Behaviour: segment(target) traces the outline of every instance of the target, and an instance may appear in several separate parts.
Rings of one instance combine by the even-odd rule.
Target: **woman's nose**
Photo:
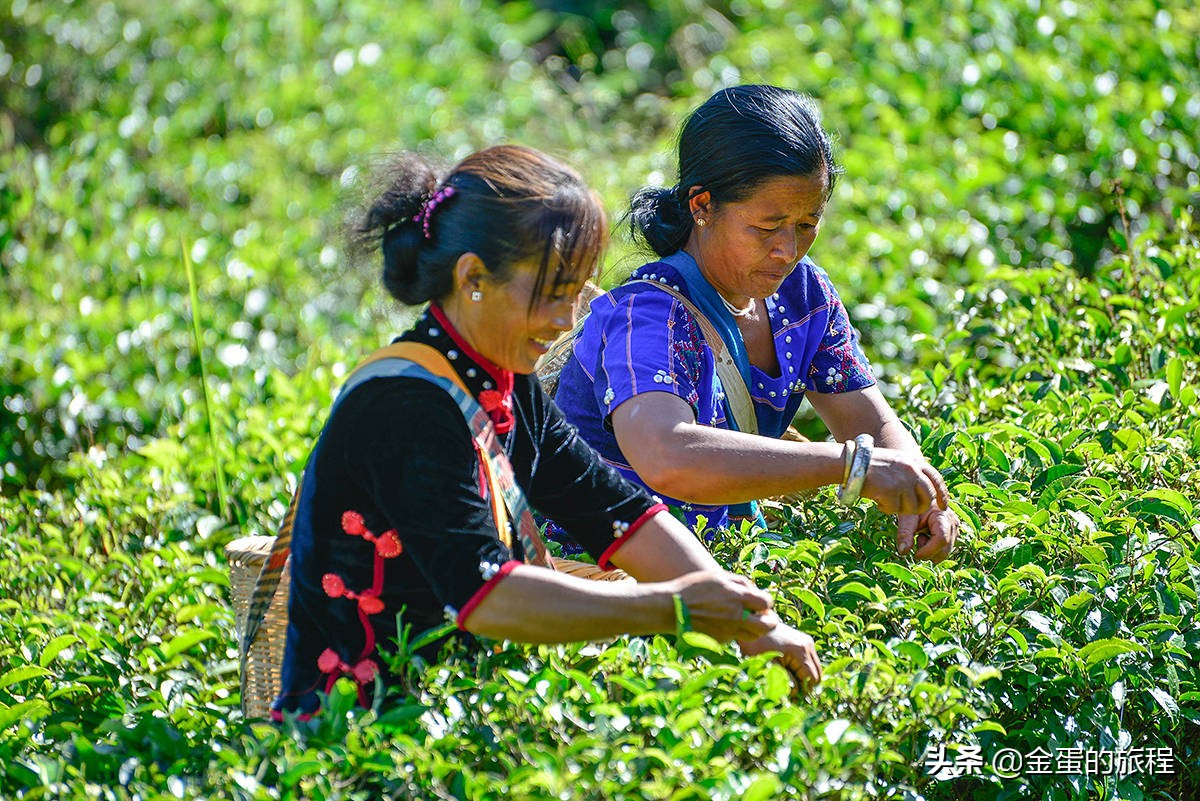
[[[776,241],[775,252],[781,260],[790,263],[796,261],[798,257],[799,248],[796,235],[794,231],[781,232],[780,238]]]

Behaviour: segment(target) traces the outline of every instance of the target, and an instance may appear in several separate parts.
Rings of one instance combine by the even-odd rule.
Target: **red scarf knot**
[[[483,368],[484,372],[495,382],[495,388],[481,391],[477,400],[491,418],[498,434],[505,434],[512,430],[515,423],[513,411],[512,393],[514,388],[514,373],[497,365],[474,349],[460,334],[438,305],[434,304],[430,306],[430,314],[444,330],[467,358]]]
[[[498,434],[506,434],[512,429],[515,421],[511,394],[503,394],[499,391],[491,389],[481,391],[478,398],[481,407],[489,414]]]

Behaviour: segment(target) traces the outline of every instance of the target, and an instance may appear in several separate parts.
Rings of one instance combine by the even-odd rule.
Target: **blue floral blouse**
[[[677,395],[691,406],[699,423],[729,429],[713,355],[693,317],[677,299],[647,284],[628,282],[593,300],[588,318],[563,369],[554,401],[590,444],[622,474],[645,487],[622,454],[611,427],[612,410],[639,393],[659,391]],[[752,365],[750,392],[762,430],[783,430],[799,409],[805,392],[847,393],[876,383],[844,306],[825,272],[806,256],[765,304],[774,338],[780,372],[773,376]],[[703,506],[666,498],[666,502],[681,512],[691,527],[703,516],[711,527],[728,523],[728,506]],[[629,277],[668,284],[690,298],[685,283],[670,265],[657,261],[640,267]]]

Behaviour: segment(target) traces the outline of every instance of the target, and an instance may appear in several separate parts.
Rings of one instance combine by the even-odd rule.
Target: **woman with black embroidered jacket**
[[[597,265],[607,230],[600,202],[574,172],[530,148],[501,146],[473,154],[440,178],[423,160],[408,155],[393,166],[387,188],[367,211],[358,231],[382,250],[384,286],[403,304],[432,303],[416,325],[397,341],[424,345],[486,413],[477,436],[450,391],[422,377],[381,375],[356,385],[341,396],[309,459],[292,537],[292,573],[287,641],[276,713],[318,711],[319,693],[344,674],[357,681],[365,704],[378,674],[389,680],[377,651],[393,647],[399,611],[416,632],[450,620],[467,634],[529,642],[555,642],[674,631],[679,607],[689,610],[692,626],[721,640],[738,640],[744,654],[774,651],[802,682],[819,681],[820,667],[811,638],[781,623],[771,610],[771,598],[745,579],[722,570],[703,547],[657,500],[607,467],[566,422],[530,372],[549,344],[571,324],[575,296]],[[496,490],[475,440],[492,436],[528,503],[566,529],[605,567],[620,567],[638,582],[590,582],[530,563],[529,540],[497,529]]]

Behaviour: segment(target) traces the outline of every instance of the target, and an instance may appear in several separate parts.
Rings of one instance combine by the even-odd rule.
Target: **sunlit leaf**
[[[1109,638],[1089,643],[1078,651],[1079,658],[1083,660],[1085,666],[1089,668],[1107,661],[1125,653],[1145,651],[1145,647],[1134,642],[1118,638]]]

